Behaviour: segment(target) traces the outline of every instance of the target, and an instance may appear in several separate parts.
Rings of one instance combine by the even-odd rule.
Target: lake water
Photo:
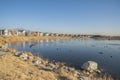
[[[8,47],[16,49],[20,51],[28,51],[33,53],[34,55],[41,56],[46,59],[53,60],[57,61],[66,62],[68,65],[73,66],[78,69],[80,69],[80,66],[85,62],[90,60],[95,61],[99,64],[99,67],[108,72],[114,74],[112,75],[120,76],[120,41],[118,40],[103,40],[85,39],[71,39],[67,40],[41,40],[35,41],[19,42],[9,43]]]

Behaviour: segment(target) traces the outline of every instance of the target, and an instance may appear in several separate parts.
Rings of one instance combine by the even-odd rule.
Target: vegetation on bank
[[[62,37],[56,36],[58,37],[50,36],[37,36],[39,37],[35,36],[0,36],[0,40],[1,42],[5,41],[8,42],[12,42],[23,41],[34,40],[38,40],[51,39],[69,39],[71,37]]]
[[[15,50],[11,49],[7,49],[5,55],[0,56],[0,79],[7,80],[113,80],[113,78],[109,75],[104,74],[101,72],[88,72],[84,70],[76,70],[75,68],[66,66],[64,63],[58,62],[53,62],[46,60],[42,59],[42,58],[34,56],[31,53],[27,52],[18,52]],[[26,55],[28,56],[25,56]]]
[[[97,71],[92,72],[84,70],[76,70],[75,68],[71,67],[65,65],[65,63],[59,62],[53,62],[46,60],[43,59],[39,57],[35,56],[32,55],[32,53],[26,52],[18,52],[15,50],[6,48],[4,49],[1,48],[0,51],[7,53],[1,56],[0,57],[0,80],[114,80],[111,75],[106,74],[100,71],[96,72]],[[0,40],[1,45],[3,45],[8,42],[21,41],[31,40],[46,39],[68,39],[69,37],[60,38],[58,37],[26,37],[18,37],[10,36],[6,37],[1,35]]]
[[[98,35],[94,35],[89,38],[91,38],[101,40],[120,40],[120,36],[108,36]]]

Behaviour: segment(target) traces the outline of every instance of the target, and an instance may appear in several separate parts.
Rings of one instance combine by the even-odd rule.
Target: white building
[[[25,36],[26,32],[25,30],[17,30],[17,36]]]
[[[39,36],[43,36],[43,33],[41,32],[39,32]]]
[[[9,36],[11,36],[11,31],[7,29],[3,29],[1,30],[0,31],[0,35]]]
[[[51,34],[47,33],[43,33],[43,36],[49,36]]]

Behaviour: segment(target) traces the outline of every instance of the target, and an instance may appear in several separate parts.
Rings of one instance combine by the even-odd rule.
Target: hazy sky
[[[0,28],[22,28],[31,30],[35,30],[45,32],[52,32],[69,33],[96,34],[103,34],[116,35],[120,35],[120,0],[0,0]]]

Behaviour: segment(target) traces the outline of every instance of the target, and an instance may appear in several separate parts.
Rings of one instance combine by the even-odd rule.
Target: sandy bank
[[[39,57],[33,56],[32,53],[26,52],[18,52],[15,50],[6,48],[4,49],[0,49],[1,53],[4,53],[4,55],[0,56],[0,80],[113,80],[113,79],[110,75],[106,74],[104,74],[101,72],[89,72],[85,70],[76,70],[75,68],[71,67],[65,65],[65,63],[59,62],[53,62],[46,60],[43,59]],[[8,42],[21,41],[33,40],[44,39],[69,39],[69,37],[25,37],[21,36],[21,37],[10,36],[6,37],[2,36],[1,38],[0,36],[0,44],[3,45]]]
[[[76,70],[75,68],[66,66],[64,63],[58,62],[51,62],[47,60],[45,60],[41,58],[34,56],[30,53],[28,52],[20,52],[20,54],[24,54],[24,56],[21,57],[17,55],[19,55],[19,52],[14,51],[16,50],[8,49],[6,52],[6,54],[2,56],[0,56],[0,79],[3,80],[113,80],[111,76],[110,75],[106,75],[101,72],[100,73],[96,72],[94,72],[90,73],[83,70]],[[25,58],[25,54],[26,56],[27,54],[27,58]]]

